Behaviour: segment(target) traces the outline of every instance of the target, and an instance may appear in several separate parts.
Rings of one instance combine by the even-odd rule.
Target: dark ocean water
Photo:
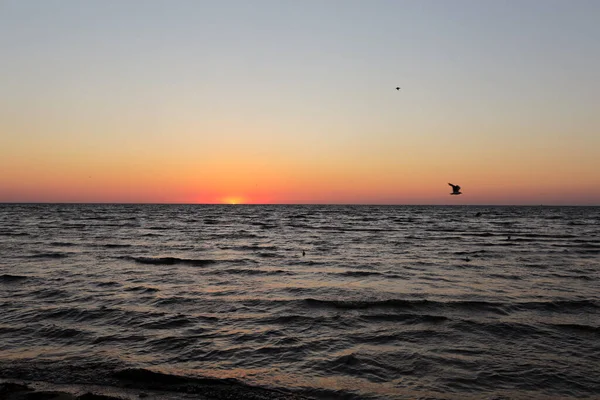
[[[59,383],[111,384],[112,373],[138,367],[168,374],[237,379],[247,384],[288,389],[317,398],[397,399],[420,398],[600,398],[600,207],[320,206],[95,205],[0,205],[0,378],[19,378]]]

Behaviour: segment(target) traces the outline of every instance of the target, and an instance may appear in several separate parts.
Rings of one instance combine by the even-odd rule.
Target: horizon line
[[[472,207],[600,207],[600,204],[534,204],[530,203],[526,204],[430,204],[400,203],[395,204],[391,203],[238,203],[234,204],[226,203],[181,203],[175,202],[171,203],[165,202],[164,203],[158,202],[8,202],[0,201],[0,205],[194,205],[203,206],[207,205],[238,206],[384,206],[388,207],[393,206],[420,206],[463,207],[467,206]]]

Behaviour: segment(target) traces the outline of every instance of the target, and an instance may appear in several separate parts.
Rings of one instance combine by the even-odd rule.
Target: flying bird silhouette
[[[459,185],[454,185],[450,183],[448,183],[452,188],[453,192],[449,194],[454,195],[458,195],[463,194],[460,192],[460,188],[461,189]]]
[[[398,90],[402,89],[400,87],[396,87],[396,90],[400,91]]]

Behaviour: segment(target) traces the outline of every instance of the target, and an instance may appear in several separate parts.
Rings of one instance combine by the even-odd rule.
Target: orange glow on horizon
[[[237,205],[238,204],[244,204],[247,202],[246,201],[243,197],[237,196],[227,196],[229,197],[225,197],[220,200],[220,203],[225,204]]]

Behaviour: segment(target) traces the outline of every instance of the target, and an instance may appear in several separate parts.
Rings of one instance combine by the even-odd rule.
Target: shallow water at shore
[[[111,385],[115,372],[136,368],[159,371],[169,376],[232,378],[247,384],[285,389],[309,396],[324,398],[475,398],[499,396],[531,398],[578,398],[600,394],[597,372],[600,361],[600,207],[280,206],[115,205],[0,205],[0,211],[0,378],[75,384]]]

